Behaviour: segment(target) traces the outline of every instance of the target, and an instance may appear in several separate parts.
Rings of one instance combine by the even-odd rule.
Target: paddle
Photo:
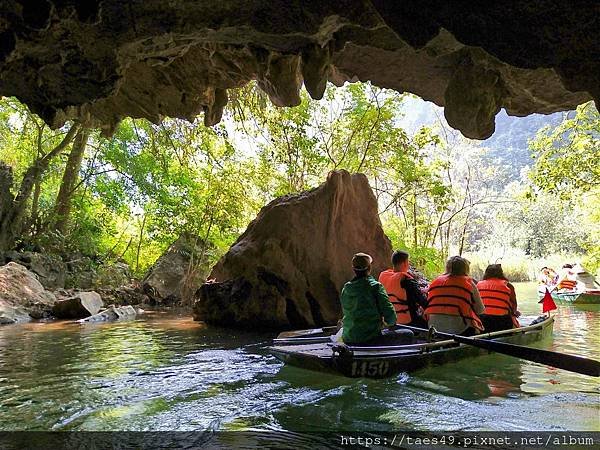
[[[551,366],[573,372],[596,377],[600,376],[600,363],[599,361],[577,356],[512,344],[480,338],[479,339],[434,331],[434,334],[442,337],[452,339],[456,342],[481,348],[519,358]],[[424,329],[402,325],[397,326],[412,329],[416,331],[428,331]]]

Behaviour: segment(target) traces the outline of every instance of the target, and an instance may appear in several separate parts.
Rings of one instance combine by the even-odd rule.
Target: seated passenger
[[[547,286],[547,287],[554,286],[557,280],[558,275],[557,274],[552,268],[547,267],[543,267],[541,271],[540,276],[538,280],[540,284]]]
[[[394,307],[397,317],[396,322],[399,324],[409,325],[418,327],[427,328],[427,324],[419,312],[419,307],[425,308],[427,305],[427,301],[420,289],[415,279],[408,273],[409,267],[409,253],[402,251],[395,251],[392,256],[392,269],[388,269],[380,273],[379,278],[379,282],[383,284]]]
[[[469,263],[466,259],[459,256],[454,256],[449,258],[446,264],[446,272],[431,282],[428,292],[428,304],[425,310],[425,318],[428,322],[429,327],[434,327],[437,331],[468,336],[478,334],[484,329],[478,314],[483,313],[484,307],[475,283],[469,276]]]
[[[557,290],[568,291],[572,291],[576,290],[577,284],[576,275],[573,270],[573,264],[564,264],[559,274],[557,285]]]
[[[372,259],[367,253],[357,253],[352,260],[352,264],[355,275],[353,279],[345,284],[341,293],[341,301],[343,313],[343,327],[342,338],[344,343],[355,345],[393,345],[402,343],[403,337],[388,330],[381,331],[382,323],[389,327],[396,324],[396,313],[390,301],[383,285],[377,281],[370,274]]]
[[[486,332],[491,332],[514,328],[518,328],[520,326],[517,319],[520,315],[517,306],[516,294],[513,286],[504,275],[502,268],[500,264],[491,264],[486,269],[482,280],[476,284],[485,308],[484,313],[480,316]]]

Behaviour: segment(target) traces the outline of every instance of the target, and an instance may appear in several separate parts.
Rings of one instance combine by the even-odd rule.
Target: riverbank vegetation
[[[329,86],[322,101],[313,101],[305,94],[296,108],[275,108],[253,84],[241,89],[231,98],[222,123],[212,128],[178,119],[167,119],[157,125],[141,119],[126,119],[109,138],[81,123],[69,123],[58,130],[52,130],[14,98],[0,100],[0,251],[22,249],[61,254],[84,254],[102,262],[124,260],[138,276],[144,273],[171,242],[184,233],[195,236],[204,244],[200,260],[215,261],[244,230],[262,206],[275,197],[316,187],[331,169],[366,173],[378,199],[382,223],[395,248],[408,248],[416,265],[431,276],[442,269],[442,261],[451,253],[465,254],[473,260],[475,275],[488,263],[502,261],[511,279],[530,280],[542,265],[578,260],[594,271],[600,268],[600,117],[592,102],[567,113],[517,119],[504,117],[495,136],[483,142],[469,140],[447,126],[442,110],[410,97],[357,82],[341,88]]]

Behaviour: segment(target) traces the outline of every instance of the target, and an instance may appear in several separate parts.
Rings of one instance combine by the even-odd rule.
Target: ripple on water
[[[181,430],[357,430],[429,429],[440,430],[599,429],[600,385],[595,379],[500,355],[489,355],[383,380],[351,379],[286,367],[265,353],[263,348],[271,336],[204,327],[185,318],[154,314],[134,322],[82,326],[63,323],[32,324],[0,328],[0,429]],[[600,311],[561,307],[557,316],[554,339],[539,346],[600,359]],[[526,314],[535,314],[540,307],[532,300],[530,304],[523,300],[520,307]]]

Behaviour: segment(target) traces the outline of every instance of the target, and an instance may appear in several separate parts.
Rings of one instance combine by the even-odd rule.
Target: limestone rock
[[[21,307],[15,306],[11,306],[1,300],[0,301],[0,325],[12,324],[17,323],[26,322],[32,319],[31,318],[27,310]]]
[[[298,91],[303,81],[313,98],[321,98],[327,80],[339,85],[347,80],[369,80],[382,87],[411,92],[447,108],[447,121],[471,138],[487,138],[494,128],[494,116],[500,107],[517,116],[566,110],[591,99],[600,100],[599,7],[597,0],[564,1],[532,0],[497,2],[346,0],[324,0],[320,2],[259,0],[249,2],[148,0],[123,4],[121,0],[92,0],[85,2],[50,0],[38,1],[7,0],[0,2],[0,95],[16,96],[55,128],[71,118],[82,118],[110,133],[125,116],[144,117],[158,123],[164,115],[192,119],[204,110],[206,125],[218,123],[227,100],[227,92],[255,79],[275,104],[289,106],[299,103]]]
[[[150,299],[147,295],[143,293],[140,282],[134,281],[122,286],[111,288],[99,288],[99,292],[106,303],[118,305],[134,305],[150,303]]]
[[[39,318],[47,316],[56,300],[54,294],[45,290],[34,274],[21,265],[14,262],[10,262],[0,268],[0,307],[9,317],[8,309],[12,310],[12,314],[18,316],[20,322],[23,318],[23,310],[37,318]]]
[[[208,271],[206,253],[203,249],[203,244],[201,240],[188,234],[184,234],[177,239],[157,261],[147,274],[142,283],[142,290],[150,299],[153,304],[168,305],[184,303],[188,300],[202,283]],[[185,295],[190,290],[192,295]]]
[[[88,292],[79,292],[67,299],[57,301],[52,308],[52,312],[54,316],[60,319],[78,319],[88,317],[97,313],[102,309],[103,305],[102,299],[98,293],[94,291]]]
[[[3,263],[15,262],[25,267],[29,270],[37,275],[38,279],[44,288],[52,290],[64,287],[67,270],[67,266],[58,255],[35,252],[23,252],[9,251],[4,253],[3,259]]]
[[[336,323],[341,316],[339,296],[343,284],[352,278],[351,259],[354,254],[361,251],[371,254],[374,258],[373,273],[376,277],[387,265],[391,254],[390,242],[382,230],[377,208],[377,201],[364,175],[340,171],[330,173],[325,183],[313,190],[276,199],[263,208],[255,219],[213,269],[208,278],[216,280],[203,285],[198,291],[194,311],[194,319],[222,325],[249,328],[298,328]]]
[[[78,320],[79,323],[90,323],[107,321],[128,320],[134,319],[138,314],[143,312],[143,310],[137,310],[132,306],[130,305],[118,307],[111,305],[106,309],[98,313],[86,318]]]

